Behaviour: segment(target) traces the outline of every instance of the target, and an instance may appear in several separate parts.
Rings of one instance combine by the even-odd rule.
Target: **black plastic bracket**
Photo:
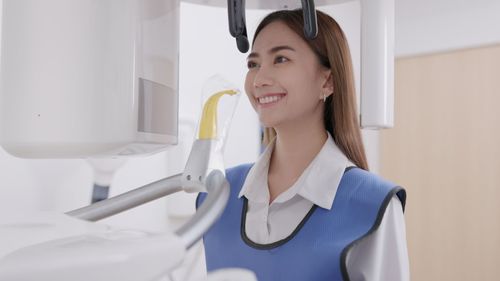
[[[247,35],[245,15],[245,0],[228,0],[228,9],[229,27],[231,35],[236,38],[237,46],[240,52],[245,53],[249,50],[249,43]]]
[[[302,4],[304,23],[304,33],[305,37],[309,40],[316,38],[317,34],[318,27],[317,22],[317,16],[314,3],[314,0],[301,0]]]
[[[228,14],[230,34],[236,39],[238,50],[243,53],[247,52],[249,48],[249,43],[247,33],[245,15],[245,0],[228,0]],[[301,0],[304,20],[304,35],[309,40],[316,38],[318,29],[317,22],[317,16],[314,3],[314,0]]]

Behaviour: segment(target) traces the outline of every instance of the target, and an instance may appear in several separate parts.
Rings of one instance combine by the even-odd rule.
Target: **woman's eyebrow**
[[[291,47],[286,45],[281,45],[283,46],[277,46],[272,48],[267,52],[271,54],[272,54],[282,50],[289,50],[294,51],[296,50]]]
[[[282,50],[288,50],[295,51],[295,49],[289,46],[285,45],[280,45],[282,46],[276,46],[272,48],[267,52],[270,54],[272,54]],[[248,55],[247,60],[253,58],[259,57],[259,54],[256,52],[252,52]]]

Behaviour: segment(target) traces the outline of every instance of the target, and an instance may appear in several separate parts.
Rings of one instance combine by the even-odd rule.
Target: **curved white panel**
[[[3,0],[0,124],[0,143],[12,155],[31,158],[85,157],[91,155],[123,155],[153,152],[177,141],[179,8],[179,1],[163,0],[99,0],[77,1],[55,0]],[[140,79],[146,79],[157,87],[140,86]],[[157,102],[154,107],[148,106],[146,102]],[[140,91],[147,99],[139,99]]]

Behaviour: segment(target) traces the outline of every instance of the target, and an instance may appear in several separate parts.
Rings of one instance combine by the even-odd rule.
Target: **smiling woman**
[[[310,130],[322,131],[325,136],[321,120],[324,104],[320,102],[323,98],[332,94],[333,88],[330,70],[321,66],[315,54],[303,39],[282,22],[278,21],[270,24],[260,32],[253,45],[252,52],[248,58],[248,66],[249,70],[246,78],[245,89],[253,106],[259,115],[261,123],[266,127],[271,127],[277,130],[286,130],[291,125],[297,128],[306,124],[316,124],[315,128],[308,126]]]
[[[227,208],[219,221],[204,237],[208,271],[226,267],[243,267],[253,270],[261,281],[301,280],[409,280],[409,273],[403,212],[406,196],[403,189],[368,172],[357,116],[351,60],[347,41],[339,26],[330,16],[318,11],[318,36],[312,40],[304,39],[302,10],[275,12],[267,16],[257,28],[251,52],[247,59],[248,71],[244,88],[266,131],[266,149],[255,164],[237,166],[226,173],[232,192]],[[198,205],[206,196],[199,195]]]

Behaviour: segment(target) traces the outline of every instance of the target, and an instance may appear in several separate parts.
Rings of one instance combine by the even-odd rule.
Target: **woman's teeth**
[[[275,102],[281,99],[284,96],[278,95],[280,96],[276,95],[277,96],[268,96],[259,98],[258,100],[260,104],[266,104],[270,103]]]

